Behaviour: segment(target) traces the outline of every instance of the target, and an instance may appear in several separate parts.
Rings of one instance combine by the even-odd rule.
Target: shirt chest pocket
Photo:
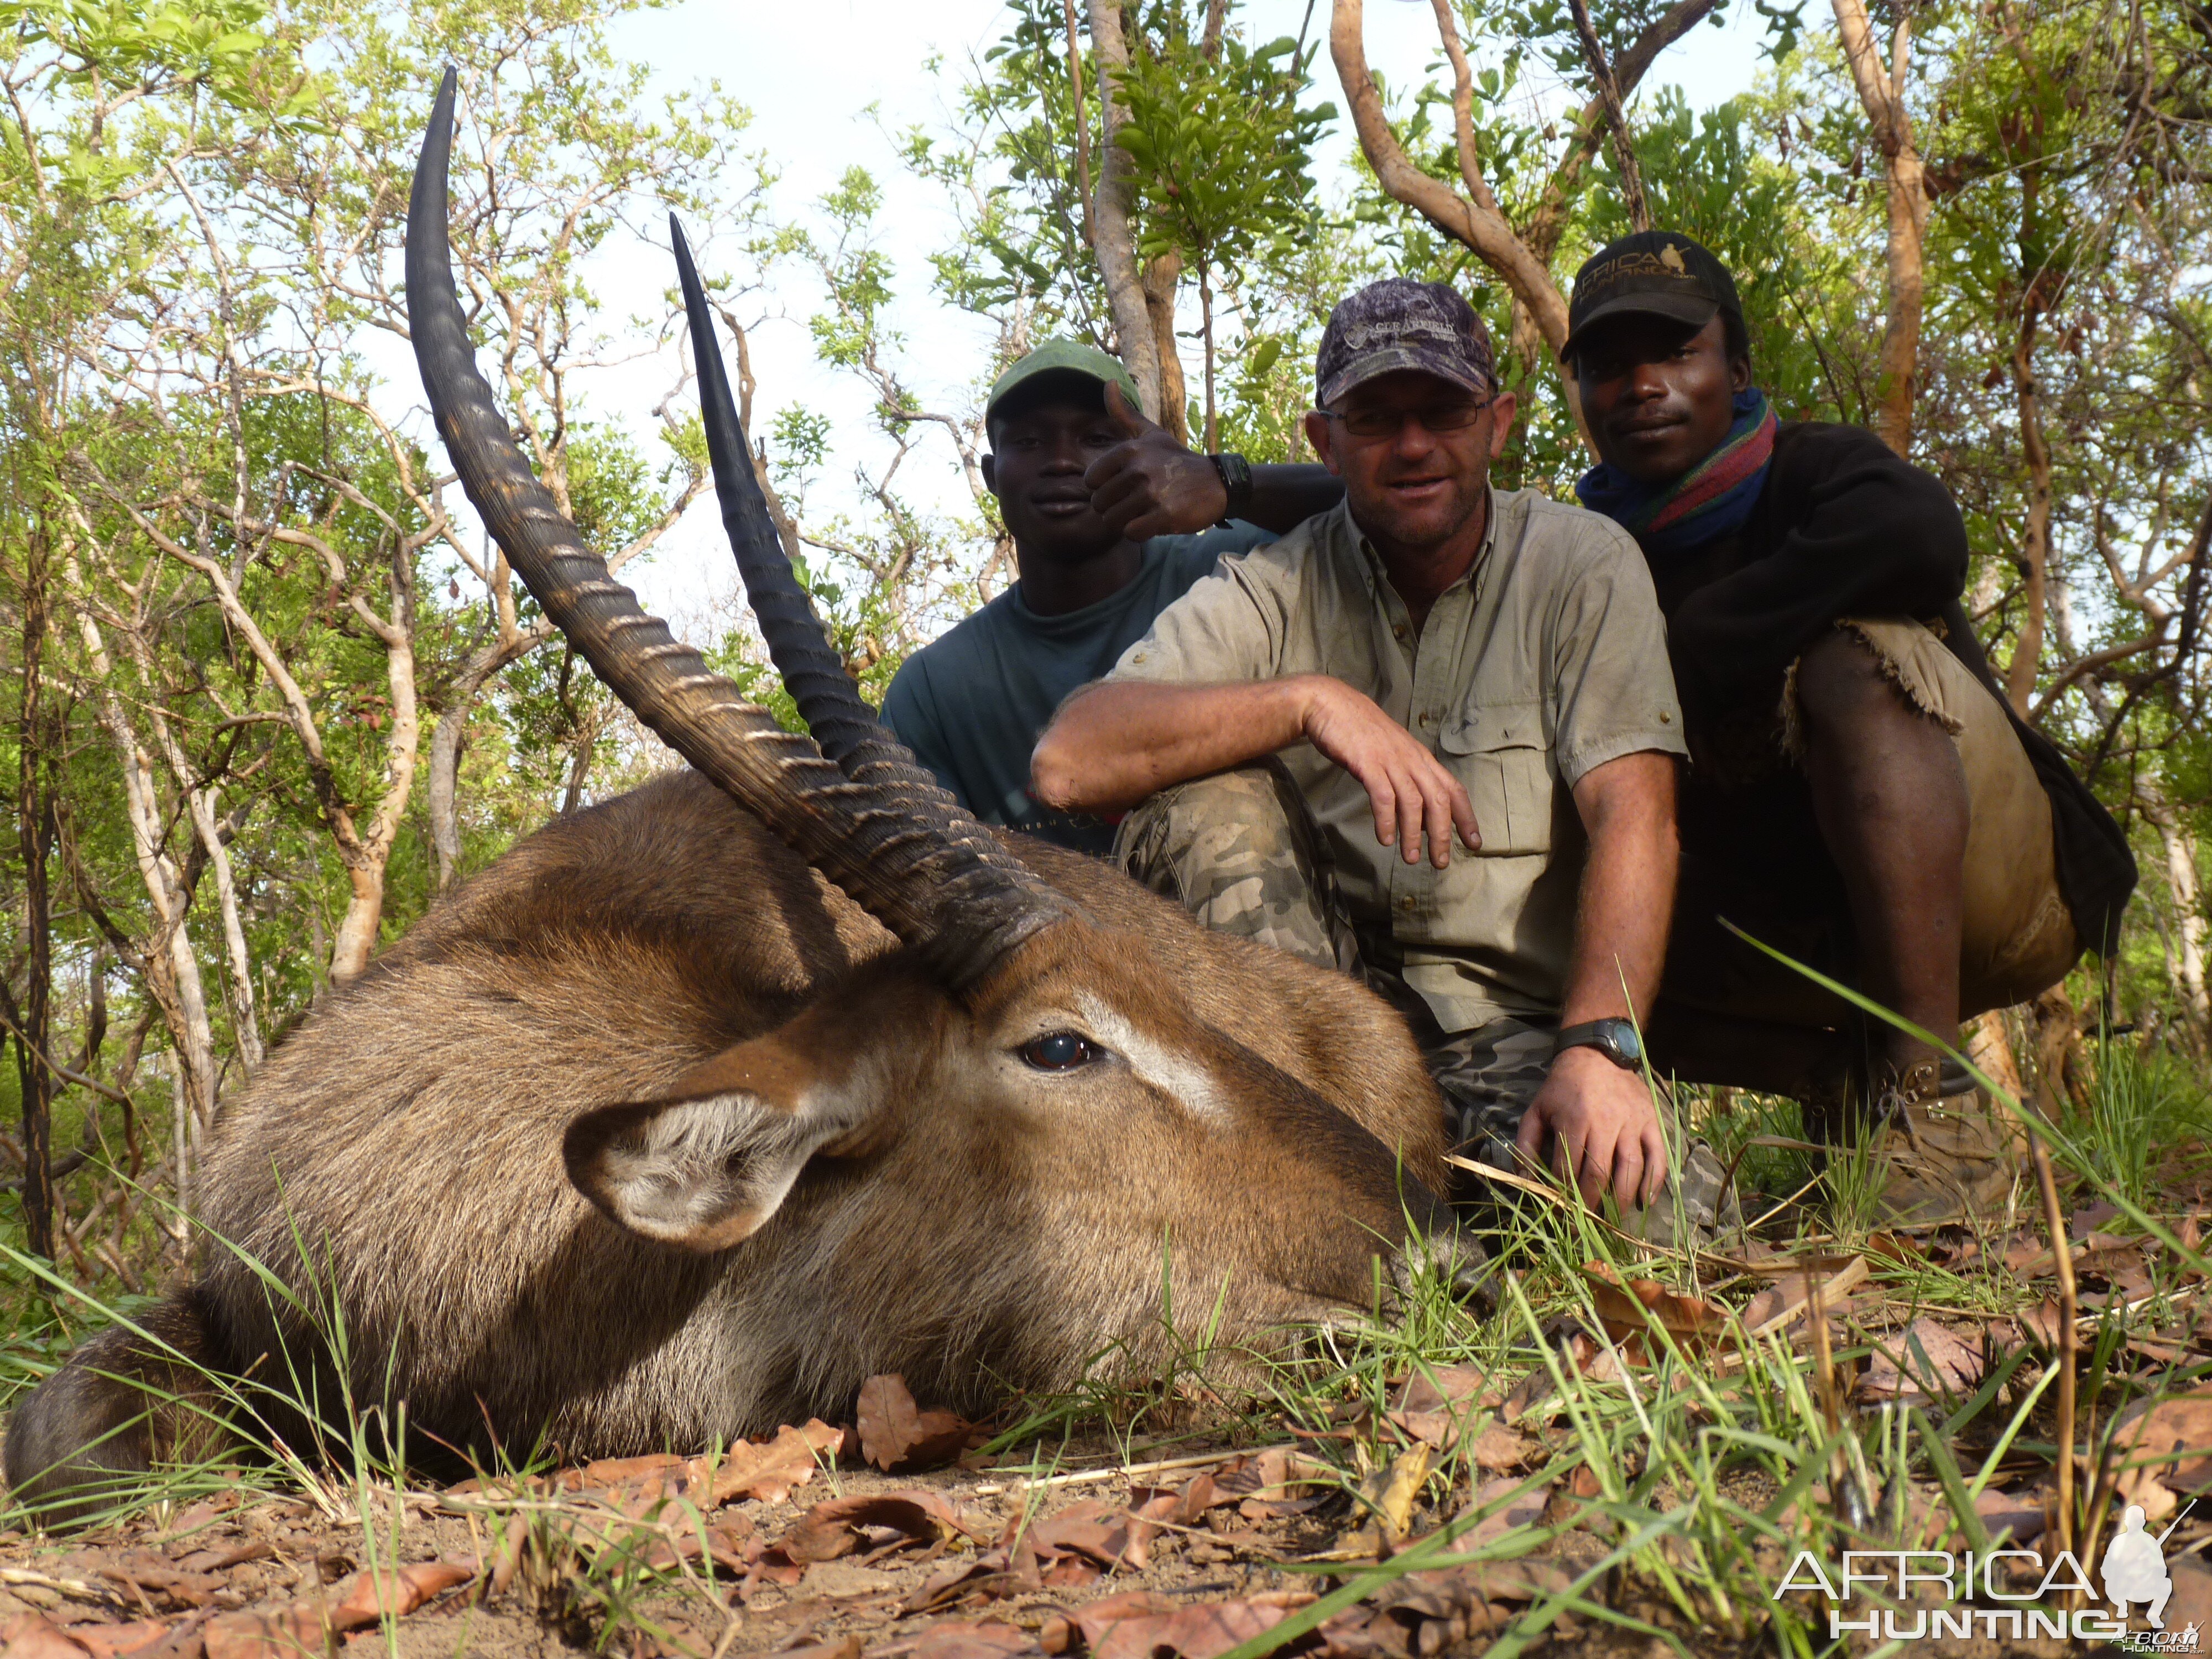
[[[1539,854],[1549,852],[1553,845],[1553,819],[1559,795],[1548,762],[1540,702],[1467,706],[1449,715],[1438,738],[1439,757],[1467,788],[1482,839],[1481,854],[1498,856]]]

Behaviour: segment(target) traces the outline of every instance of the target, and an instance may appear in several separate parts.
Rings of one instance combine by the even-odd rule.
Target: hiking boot
[[[1670,1164],[1664,1188],[1649,1208],[1623,1206],[1620,1224],[1625,1232],[1664,1249],[1711,1250],[1719,1236],[1741,1231],[1744,1219],[1739,1198],[1715,1152],[1703,1139],[1689,1141],[1679,1163]]]
[[[1891,1226],[1924,1226],[1955,1222],[2002,1208],[2028,1152],[2022,1127],[1984,1091],[1970,1088],[1960,1093],[1942,1094],[1940,1066],[1932,1059],[1912,1066],[1879,1100],[1867,1153],[1884,1172],[1875,1209],[1880,1221]]]

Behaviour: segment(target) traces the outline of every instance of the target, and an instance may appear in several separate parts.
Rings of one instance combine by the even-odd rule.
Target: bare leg
[[[1796,687],[1804,724],[1806,769],[1822,837],[1843,878],[1858,941],[1862,992],[1945,1042],[1955,1042],[1958,1024],[1964,856],[1970,823],[1966,776],[1950,737],[1936,721],[1914,708],[1858,638],[1838,628],[1808,649],[1800,660]],[[1879,1088],[1936,1055],[1932,1048],[1883,1026],[1870,1054]]]

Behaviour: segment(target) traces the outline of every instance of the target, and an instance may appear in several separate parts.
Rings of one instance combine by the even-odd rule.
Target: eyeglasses
[[[1460,399],[1406,410],[1360,410],[1348,414],[1326,410],[1317,411],[1328,419],[1340,422],[1348,434],[1361,439],[1396,438],[1410,419],[1431,434],[1455,432],[1471,427],[1495,400]]]

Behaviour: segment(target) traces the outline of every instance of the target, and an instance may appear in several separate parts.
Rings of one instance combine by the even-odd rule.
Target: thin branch
[[[1590,18],[1585,0],[1569,0],[1586,61],[1589,67],[1610,129],[1620,176],[1622,196],[1632,228],[1639,233],[1652,228],[1651,216],[1630,134],[1620,90]]]

